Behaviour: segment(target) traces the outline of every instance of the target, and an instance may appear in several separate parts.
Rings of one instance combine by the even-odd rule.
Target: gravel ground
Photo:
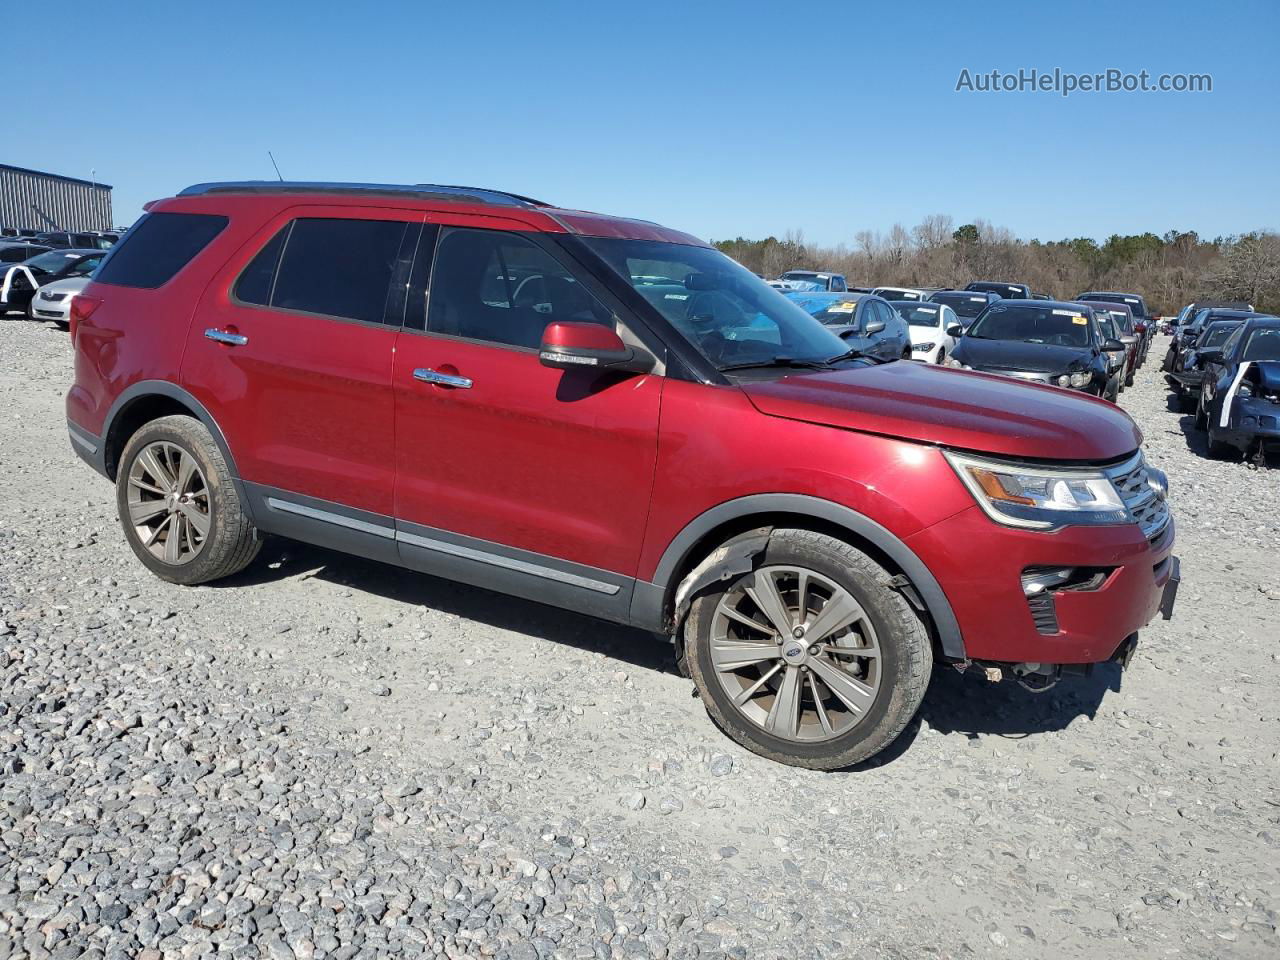
[[[1203,443],[1166,404],[1155,345],[1136,385],[1121,398],[1147,433],[1149,458],[1170,474],[1185,579],[1175,620],[1150,626],[1128,673],[1107,667],[1041,695],[940,668],[916,724],[870,767],[836,775],[790,769],[753,757],[716,731],[662,644],[649,635],[293,543],[270,542],[252,568],[225,585],[183,589],[153,579],[131,555],[118,529],[111,489],[70,452],[61,411],[71,363],[66,334],[27,322],[0,323],[0,912],[0,957],[360,957],[413,955],[543,957],[1276,957],[1280,951],[1280,702],[1278,474],[1203,458]]]

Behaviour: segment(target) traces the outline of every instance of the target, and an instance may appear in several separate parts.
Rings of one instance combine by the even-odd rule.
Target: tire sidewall
[[[889,590],[876,581],[868,572],[819,547],[776,538],[771,540],[759,566],[786,565],[806,567],[839,583],[863,606],[875,629],[881,652],[881,684],[871,707],[853,729],[837,738],[819,742],[790,741],[770,734],[742,715],[721,686],[711,659],[711,630],[714,612],[724,593],[751,577],[750,573],[725,583],[722,588],[696,598],[686,624],[686,647],[689,669],[707,707],[718,724],[740,744],[767,757],[801,765],[834,768],[853,764],[879,751],[891,739],[897,713],[904,709],[904,692],[910,685],[910,662],[900,645],[900,613]]]

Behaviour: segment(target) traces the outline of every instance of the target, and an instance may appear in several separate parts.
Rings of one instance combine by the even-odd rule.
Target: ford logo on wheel
[[[800,655],[802,651],[802,647],[798,646],[792,646],[785,651],[785,656],[790,657],[796,657]]]

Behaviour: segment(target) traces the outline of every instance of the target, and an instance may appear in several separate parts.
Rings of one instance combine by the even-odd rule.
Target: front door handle
[[[248,343],[248,337],[244,335],[217,329],[218,328],[210,328],[205,331],[204,336],[209,339],[217,342],[229,345],[236,346],[244,345]]]
[[[442,373],[429,368],[418,368],[413,371],[413,377],[420,381],[436,385],[459,389],[470,389],[474,383],[470,378]]]

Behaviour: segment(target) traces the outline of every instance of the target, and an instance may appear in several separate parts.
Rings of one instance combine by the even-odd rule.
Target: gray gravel
[[[1185,580],[1176,620],[1151,626],[1127,675],[1109,667],[1040,696],[977,676],[938,671],[917,724],[870,768],[832,775],[780,767],[742,751],[715,730],[663,646],[648,635],[296,544],[274,542],[231,584],[184,590],[155,580],[133,559],[117,528],[111,489],[71,454],[62,416],[71,353],[65,334],[26,322],[0,322],[0,888],[0,957],[358,957],[426,955],[536,958],[711,957],[1277,957],[1280,914],[1280,570],[1280,475],[1204,459],[1166,406],[1156,367],[1162,344],[1122,400],[1147,432],[1150,459],[1170,473]]]

